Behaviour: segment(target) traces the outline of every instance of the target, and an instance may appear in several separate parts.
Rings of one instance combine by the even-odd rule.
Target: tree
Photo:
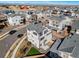
[[[24,17],[23,22],[25,25],[26,23],[26,19]]]
[[[20,49],[20,53],[25,54],[28,49],[28,47],[24,46],[24,47]]]
[[[31,42],[27,42],[27,45],[30,46],[31,44]]]

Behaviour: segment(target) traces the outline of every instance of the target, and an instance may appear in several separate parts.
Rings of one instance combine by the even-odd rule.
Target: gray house
[[[78,52],[79,48],[79,35],[75,34],[73,35],[68,37],[63,40],[57,40],[55,44],[51,47],[50,52],[52,52],[53,56],[54,54],[54,53],[58,55],[59,56],[66,58],[79,58],[79,50]]]

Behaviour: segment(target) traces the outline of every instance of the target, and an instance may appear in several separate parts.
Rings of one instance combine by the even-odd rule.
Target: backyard
[[[35,48],[33,46],[27,54],[27,56],[32,56],[33,55],[40,54],[40,52]]]

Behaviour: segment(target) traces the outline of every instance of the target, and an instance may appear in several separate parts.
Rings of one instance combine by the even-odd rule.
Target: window
[[[58,23],[56,20],[56,25]]]
[[[42,32],[38,34],[40,35],[41,36],[42,36]]]
[[[32,33],[35,35],[37,35],[37,33],[35,32]]]
[[[55,26],[54,22],[52,25]]]
[[[45,40],[44,43],[44,45],[46,45],[45,42],[48,40]]]
[[[58,25],[55,26],[58,27]]]
[[[42,46],[42,44],[39,45]]]
[[[49,31],[47,30],[45,30],[44,33],[45,34]]]
[[[23,22],[20,22],[21,25]]]
[[[43,37],[40,39],[43,40],[45,38]]]
[[[31,35],[32,37],[34,36],[32,35]]]
[[[34,40],[31,41],[34,42]]]

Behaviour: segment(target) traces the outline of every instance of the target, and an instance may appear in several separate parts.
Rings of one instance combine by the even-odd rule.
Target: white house
[[[37,14],[38,19],[45,18],[49,15],[47,12],[41,12]]]
[[[57,30],[60,31],[64,28],[65,28],[65,25],[72,25],[72,20],[75,20],[68,17],[62,17],[64,18],[57,17],[53,17],[48,19],[49,20],[49,24],[48,25],[52,27],[52,28]]]
[[[30,16],[32,15],[28,14],[28,10],[25,14],[26,21],[27,20],[28,20],[32,17]]]
[[[64,26],[65,28],[65,25],[72,25],[72,20],[75,20],[73,19],[68,17],[64,17],[66,18],[64,19],[60,22],[58,27],[60,31],[61,30],[63,29]]]
[[[41,48],[45,50],[49,48],[50,47],[47,43],[51,40],[52,40],[52,35],[51,30],[43,26],[41,22],[39,20],[38,22],[34,22],[27,26],[27,33],[28,41],[29,41],[35,46],[38,48]]]
[[[68,15],[72,16],[76,16],[75,12],[71,10],[63,10],[65,15],[65,13]]]
[[[43,13],[41,13],[41,12],[37,14],[38,18],[38,19],[44,16]]]
[[[71,16],[76,16],[75,12],[73,11],[70,12],[72,13]]]
[[[18,25],[24,24],[23,23],[23,19],[25,18],[21,15],[15,14],[17,15],[12,15],[8,16],[8,23],[13,26]]]

